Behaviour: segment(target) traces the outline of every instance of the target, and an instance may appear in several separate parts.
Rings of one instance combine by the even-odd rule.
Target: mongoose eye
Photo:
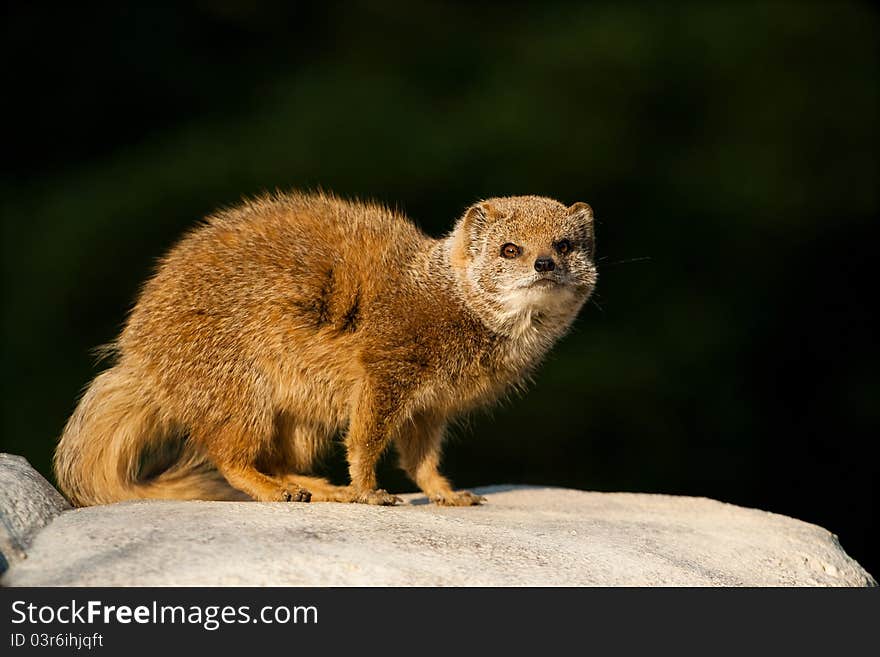
[[[522,248],[512,243],[505,243],[501,248],[501,256],[508,259],[513,259],[522,254]]]
[[[566,239],[564,239],[557,242],[555,246],[556,250],[562,255],[564,255],[570,252],[572,248],[570,241]]]

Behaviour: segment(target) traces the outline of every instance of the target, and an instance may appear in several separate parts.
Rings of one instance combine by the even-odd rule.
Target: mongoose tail
[[[150,449],[158,451],[174,436],[174,429],[150,401],[142,386],[123,368],[117,365],[97,376],[88,387],[66,425],[55,455],[55,471],[59,487],[75,506],[104,504],[133,499],[247,500],[251,499],[231,486],[208,461],[187,445],[171,467],[157,476],[147,479],[141,474]]]

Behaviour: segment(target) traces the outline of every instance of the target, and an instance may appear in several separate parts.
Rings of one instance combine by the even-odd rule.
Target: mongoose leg
[[[309,502],[312,495],[310,491],[279,478],[271,477],[260,472],[252,466],[230,465],[222,465],[218,464],[218,468],[230,485],[244,492],[257,501]]]
[[[406,425],[396,438],[395,443],[399,453],[401,466],[432,502],[445,506],[472,506],[487,501],[483,497],[467,491],[454,491],[450,483],[439,471],[439,464],[445,425],[442,420],[428,416],[417,416],[411,425]]]
[[[400,405],[400,392],[396,391],[377,389],[365,383],[354,407],[346,438],[347,455],[351,480],[351,487],[358,503],[381,505],[392,505],[402,502],[400,498],[377,488],[376,469],[377,462],[389,443],[393,432],[396,428]]]
[[[311,502],[355,502],[356,496],[351,487],[337,486],[332,484],[324,478],[307,475],[312,471],[313,465],[319,454],[332,438],[329,431],[320,426],[298,420],[289,413],[282,413],[276,420],[276,430],[275,443],[261,465],[260,470],[277,477],[290,489],[303,489],[311,491]]]
[[[210,459],[230,485],[258,501],[286,501],[309,502],[312,494],[300,486],[290,485],[280,478],[267,475],[259,471],[256,466],[258,454],[256,446],[264,445],[263,441],[231,425],[229,425],[211,435],[206,432],[193,431],[193,435],[205,448]],[[210,439],[204,439],[205,435],[210,435]]]
[[[257,466],[259,470],[279,479],[287,486],[288,490],[303,489],[310,491],[312,502],[354,502],[356,496],[350,487],[337,486],[320,477],[310,476],[315,460],[332,438],[332,434],[325,428],[315,424],[300,421],[289,413],[281,413],[276,419],[276,433],[270,449],[266,450],[258,461]]]
[[[280,477],[289,488],[304,488],[311,492],[311,502],[336,502],[347,503],[356,502],[358,497],[353,488],[349,486],[338,486],[321,477],[310,476],[295,474],[285,474]]]

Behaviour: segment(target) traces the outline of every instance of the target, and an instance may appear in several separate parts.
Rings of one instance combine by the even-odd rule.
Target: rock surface
[[[70,507],[64,498],[38,473],[29,464],[23,457],[2,453],[0,457],[0,574],[10,565],[25,558],[31,541],[37,532],[52,521],[54,517]]]
[[[5,586],[87,585],[302,585],[306,586],[435,585],[678,585],[828,585],[861,586],[875,584],[870,575],[844,553],[834,536],[822,528],[786,517],[702,498],[620,493],[594,493],[566,489],[498,486],[477,489],[489,499],[485,506],[469,508],[441,508],[427,504],[421,495],[406,495],[407,505],[393,507],[331,504],[150,501],[77,509],[63,513],[37,535],[26,560],[16,563],[0,581]]]

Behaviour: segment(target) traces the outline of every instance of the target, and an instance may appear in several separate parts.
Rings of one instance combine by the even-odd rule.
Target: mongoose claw
[[[365,492],[358,495],[355,501],[359,503],[375,505],[391,506],[404,502],[401,498],[395,495],[390,494],[386,491],[382,489],[378,489]]]
[[[290,502],[304,502],[306,503],[311,501],[311,492],[303,488],[299,488],[292,491],[286,489],[282,490],[281,501]]]
[[[468,491],[449,491],[449,492],[438,494],[431,497],[431,501],[440,506],[473,506],[482,504],[488,501],[486,498]]]

